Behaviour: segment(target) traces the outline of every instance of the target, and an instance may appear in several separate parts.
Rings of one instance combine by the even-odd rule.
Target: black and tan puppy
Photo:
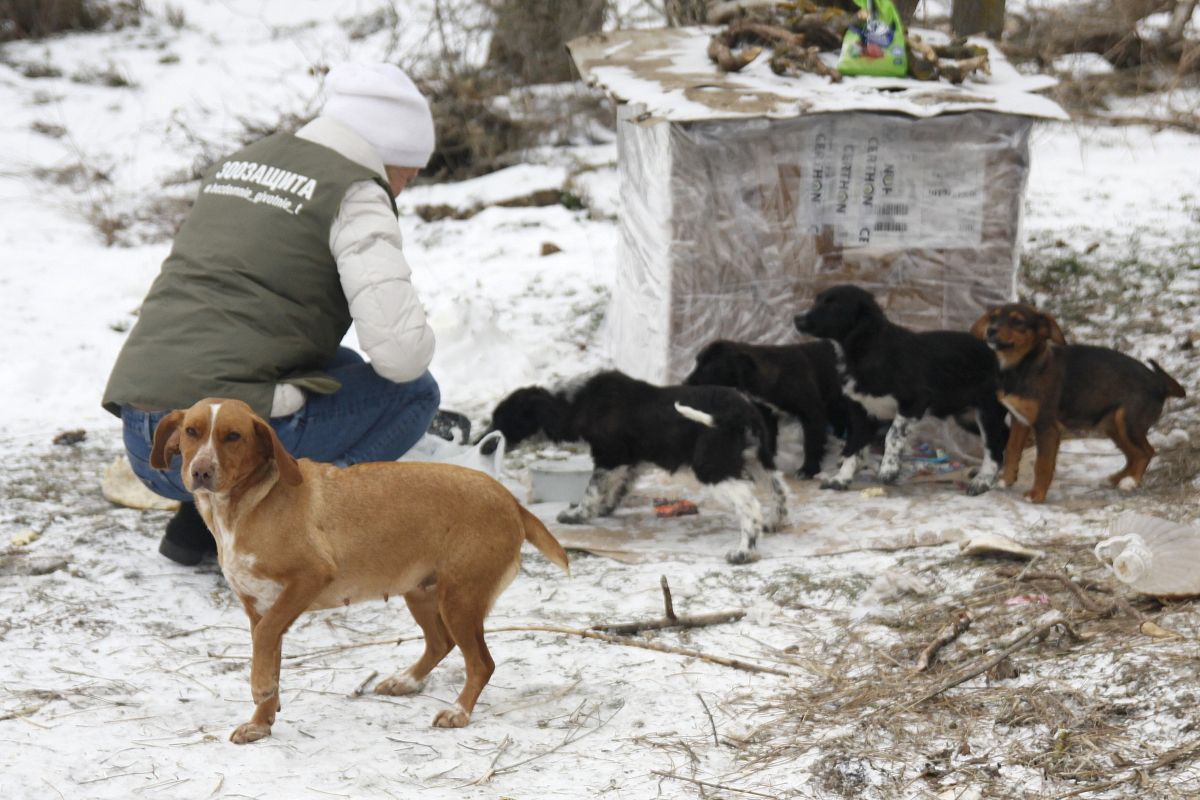
[[[765,405],[774,414],[782,412],[798,419],[804,433],[804,462],[799,471],[803,477],[812,478],[820,471],[826,445],[827,425],[832,425],[835,432],[845,435],[846,412],[837,369],[837,359],[833,344],[823,341],[789,345],[756,345],[717,339],[697,354],[695,368],[684,380],[684,384],[695,386],[707,385],[726,386],[739,389]]]
[[[1166,397],[1185,397],[1185,390],[1154,361],[1151,368],[1130,357],[1108,348],[1085,345],[1068,345],[1055,318],[1024,304],[1009,304],[991,309],[972,326],[972,333],[985,341],[995,352],[1000,368],[1000,400],[1014,417],[1005,457],[1002,485],[1012,486],[1018,477],[1020,456],[1032,430],[1037,450],[1033,488],[1024,496],[1035,504],[1044,502],[1055,472],[1056,460],[1063,429],[1098,431],[1110,437],[1126,457],[1126,466],[1107,480],[1124,491],[1138,487],[1155,452],[1147,438],[1148,429],[1160,418]]]
[[[555,442],[582,441],[589,445],[595,469],[582,501],[563,511],[557,519],[564,523],[582,523],[594,517],[610,515],[621,502],[641,467],[652,464],[672,472],[689,467],[700,482],[711,486],[732,507],[740,523],[741,543],[725,557],[730,563],[741,564],[755,559],[759,532],[779,529],[786,515],[786,497],[783,482],[774,465],[774,439],[755,405],[735,389],[716,386],[655,386],[616,371],[602,371],[559,388],[528,387],[516,390],[496,406],[488,432],[499,429],[511,446],[542,433]],[[774,495],[765,512],[754,492],[757,483]]]
[[[842,389],[849,402],[849,430],[839,472],[822,487],[845,490],[855,476],[860,451],[869,443],[875,429],[869,418],[892,421],[885,440],[885,450],[878,476],[885,484],[897,480],[901,457],[911,425],[929,412],[939,417],[960,417],[964,412],[974,414],[985,441],[983,464],[969,483],[968,494],[985,493],[995,482],[1008,434],[1004,410],[996,398],[999,379],[997,366],[987,347],[967,332],[947,331],[915,332],[889,321],[871,293],[852,285],[839,285],[819,293],[810,311],[796,316],[793,323],[800,332],[831,340],[840,348]]]

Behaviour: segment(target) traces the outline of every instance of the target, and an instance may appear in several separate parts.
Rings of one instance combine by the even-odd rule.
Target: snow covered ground
[[[452,653],[419,696],[398,699],[357,692],[417,657],[416,627],[398,605],[367,604],[304,616],[284,640],[283,709],[270,740],[240,748],[226,738],[250,712],[245,616],[215,566],[181,569],[155,553],[167,514],[115,508],[99,492],[99,476],[120,451],[119,424],[98,407],[108,370],[169,244],[136,244],[153,221],[130,219],[149,195],[187,195],[194,185],[174,185],[204,146],[233,146],[245,122],[311,110],[319,89],[310,65],[420,52],[433,2],[403,3],[400,41],[383,32],[353,39],[348,21],[379,9],[378,3],[263,2],[256,5],[192,0],[154,4],[140,28],[3,46],[0,78],[0,340],[6,378],[0,408],[0,784],[6,797],[410,797],[419,789],[431,797],[1053,797],[1193,742],[1197,626],[1191,605],[1141,609],[1180,638],[1141,637],[1133,620],[1084,620],[1063,588],[1001,577],[995,562],[962,558],[955,541],[982,532],[1005,534],[1049,553],[1040,569],[1068,563],[1078,577],[1113,585],[1088,554],[1114,512],[1131,507],[1190,522],[1200,516],[1189,464],[1200,442],[1194,399],[1172,405],[1157,428],[1161,453],[1144,491],[1131,497],[1096,486],[1119,459],[1107,442],[1070,442],[1047,506],[1029,507],[1014,490],[967,499],[953,485],[903,483],[874,496],[827,493],[793,482],[792,530],[765,538],[761,562],[733,570],[719,558],[733,539],[727,516],[687,479],[649,475],[617,521],[624,532],[662,531],[659,544],[630,534],[631,564],[577,553],[568,579],[533,552],[489,620],[492,629],[627,621],[661,614],[660,575],[668,576],[679,612],[746,609],[740,622],[647,639],[768,667],[784,676],[537,630],[496,631],[488,638],[499,667],[467,729],[431,730],[433,714],[456,696],[464,675]],[[615,260],[615,146],[601,143],[534,154],[530,164],[458,185],[415,187],[400,196],[407,254],[440,340],[434,368],[446,401],[481,423],[495,400],[517,386],[565,377],[605,364],[600,332]],[[1036,129],[1025,219],[1027,292],[1064,314],[1076,335],[1158,360],[1194,393],[1200,390],[1195,309],[1200,292],[1200,164],[1195,137],[1176,132],[1052,124]],[[900,710],[863,698],[871,688],[905,686],[906,700],[979,659],[1050,606],[1065,609],[1093,639],[1077,644],[1046,642],[1019,653],[1011,714],[982,713],[947,727],[947,705]],[[472,207],[571,181],[587,207],[488,207],[466,220],[420,221],[420,204]],[[916,653],[961,606],[980,619],[932,675],[910,673]],[[1185,762],[1150,776],[1154,796],[1196,796],[1200,775]],[[699,501],[701,517],[654,523],[648,498],[672,493]],[[983,709],[1005,701],[978,678],[955,692]],[[877,577],[912,576],[924,592],[895,598]],[[50,444],[56,433],[83,428],[88,439],[73,447]],[[26,78],[29,65],[52,65],[61,77]],[[134,245],[107,248],[103,229]],[[183,11],[182,28],[167,23],[167,8]],[[128,87],[94,81],[101,74],[120,75]],[[530,452],[511,460],[518,483]],[[1092,796],[1139,791],[1126,783]]]

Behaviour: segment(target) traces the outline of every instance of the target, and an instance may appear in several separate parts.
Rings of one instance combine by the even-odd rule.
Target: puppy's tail
[[[712,415],[694,408],[675,402],[674,407],[677,412],[686,418],[710,428],[718,427],[715,419]]]
[[[1159,364],[1151,358],[1149,362],[1153,367],[1167,397],[1173,397],[1182,398],[1186,397],[1186,391],[1178,382],[1165,372]]]
[[[540,520],[523,506],[518,504],[526,540],[539,550],[547,559],[561,568],[569,575],[569,562],[567,554],[561,545]]]

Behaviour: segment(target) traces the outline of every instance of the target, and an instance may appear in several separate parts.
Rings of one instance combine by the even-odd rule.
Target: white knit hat
[[[435,139],[433,119],[428,103],[408,75],[401,68],[385,63],[362,64],[346,63],[330,68],[325,83],[327,98],[322,114],[334,118],[360,135],[377,150],[385,165],[401,167],[425,167],[434,149]]]

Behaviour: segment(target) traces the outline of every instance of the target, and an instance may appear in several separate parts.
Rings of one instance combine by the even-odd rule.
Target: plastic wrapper
[[[873,291],[892,321],[918,329],[967,329],[987,307],[1014,297],[1022,198],[1028,171],[1028,140],[1033,120],[1022,116],[975,111],[925,118],[855,111],[782,118],[748,118],[685,122],[637,119],[637,105],[619,107],[618,142],[622,206],[618,268],[609,321],[611,353],[618,368],[649,381],[676,382],[691,370],[695,354],[716,337],[763,344],[800,341],[791,321],[824,287],[851,282]]]

